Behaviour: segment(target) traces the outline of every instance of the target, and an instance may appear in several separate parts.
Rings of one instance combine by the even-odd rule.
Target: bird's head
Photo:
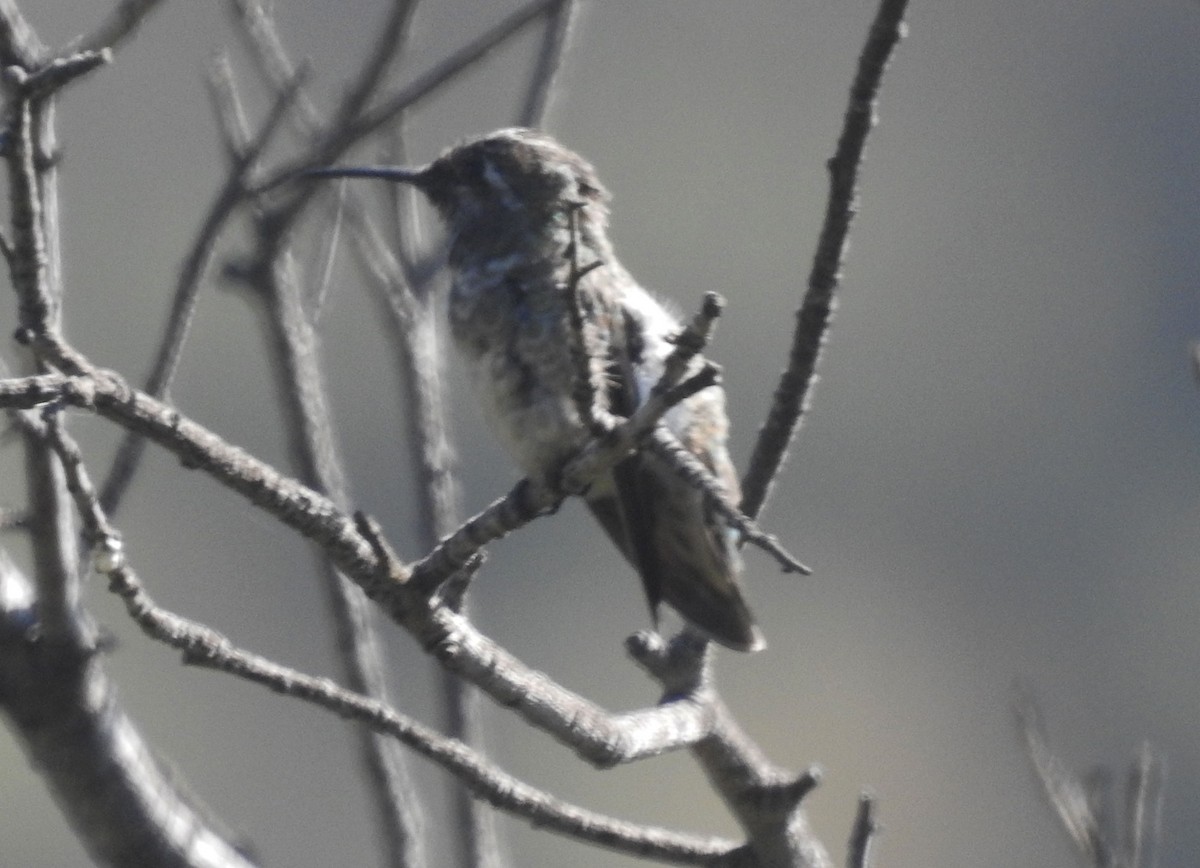
[[[550,222],[570,209],[581,209],[585,222],[601,227],[606,223],[608,193],[600,183],[591,164],[541,131],[519,128],[501,130],[454,145],[429,164],[418,168],[388,167],[329,168],[314,170],[308,174],[324,177],[370,177],[412,184],[425,194],[451,229],[463,229],[482,223],[537,225]]]

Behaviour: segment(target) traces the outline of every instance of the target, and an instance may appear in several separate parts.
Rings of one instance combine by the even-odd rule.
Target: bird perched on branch
[[[375,177],[411,184],[428,196],[450,234],[449,266],[453,274],[448,306],[452,337],[479,387],[495,427],[522,470],[533,478],[550,478],[597,433],[587,401],[594,401],[597,416],[629,417],[659,380],[682,324],[619,264],[607,236],[608,195],[591,165],[547,135],[529,129],[507,129],[458,144],[424,167],[327,168],[310,173],[327,177]],[[741,593],[737,534],[711,507],[702,494],[661,457],[643,450],[625,459],[583,494],[592,512],[641,577],[653,617],[664,601],[702,633],[734,650],[755,651],[766,644]],[[723,485],[732,502],[738,502],[738,481],[726,448],[728,426],[722,389],[713,385],[672,408],[664,418],[667,428]]]

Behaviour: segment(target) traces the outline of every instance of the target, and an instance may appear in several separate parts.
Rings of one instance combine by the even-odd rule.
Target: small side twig
[[[662,375],[651,391],[651,396],[665,391],[681,380],[693,359],[701,353],[711,340],[718,319],[724,310],[725,300],[717,292],[706,292],[700,310],[693,319],[672,340],[674,348],[665,361]]]
[[[357,76],[340,99],[334,116],[328,124],[333,136],[340,136],[341,130],[359,116],[364,106],[377,95],[385,73],[406,46],[411,29],[413,14],[417,6],[416,0],[392,0],[389,14],[379,29],[372,48],[359,70]]]
[[[64,87],[76,79],[112,61],[112,51],[108,48],[101,48],[97,50],[85,50],[61,57],[57,57],[31,71],[27,71],[19,66],[9,67],[6,71],[8,78],[18,88],[23,98],[31,100],[39,100]]]

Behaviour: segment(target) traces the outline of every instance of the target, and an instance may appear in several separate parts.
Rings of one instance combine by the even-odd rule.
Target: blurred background
[[[917,1],[883,88],[879,125],[870,140],[839,306],[811,412],[763,520],[816,574],[782,577],[765,555],[748,551],[748,585],[770,647],[758,656],[721,653],[717,671],[727,702],[772,759],[794,769],[819,761],[828,777],[809,802],[816,830],[840,862],[859,790],[869,786],[882,800],[878,865],[1062,867],[1075,859],[1029,769],[1008,707],[1018,678],[1041,698],[1054,744],[1074,768],[1125,766],[1146,739],[1167,758],[1162,865],[1192,865],[1200,848],[1200,684],[1200,397],[1187,350],[1200,331],[1195,278],[1200,269],[1200,5],[1190,0],[1047,0],[944,4]],[[620,257],[639,279],[690,312],[709,289],[730,301],[710,354],[724,366],[742,468],[782,367],[824,209],[826,172],[874,2],[586,2],[547,128],[594,163],[614,194],[612,230]],[[156,346],[179,265],[226,170],[201,78],[212,52],[238,47],[220,3],[168,3],[109,67],[72,88],[60,104],[68,336],[94,360],[141,382]],[[376,864],[372,833],[347,726],[325,713],[224,676],[182,668],[176,653],[145,640],[96,581],[87,603],[119,643],[108,664],[130,713],[205,799],[250,837],[267,865]],[[216,485],[154,448],[117,518],[133,563],[161,604],[216,627],[240,644],[312,673],[334,672],[322,600],[305,543]],[[495,547],[472,597],[481,627],[532,665],[615,711],[653,703],[657,692],[623,656],[621,640],[648,623],[636,578],[576,503]],[[393,368],[369,302],[352,283],[333,285],[323,321],[324,351],[355,503],[380,519],[403,556],[415,557],[413,494]],[[488,748],[506,769],[584,806],[670,827],[735,836],[738,830],[685,754],[600,773],[492,708]],[[173,397],[185,413],[265,459],[284,460],[273,386],[247,300],[213,279],[205,290]],[[412,156],[426,160],[459,137],[511,124],[539,36],[531,29],[410,119]],[[292,55],[313,60],[316,93],[335,100],[378,31],[385,0],[295,1],[273,6]],[[0,863],[15,866],[86,866],[86,858],[16,743],[0,736]],[[509,461],[487,431],[453,358],[447,358],[465,510],[477,511],[516,479]],[[483,31],[516,4],[425,0],[399,84]],[[501,820],[512,865],[625,866],[636,862]],[[397,705],[436,724],[431,666],[408,637],[384,624]],[[76,0],[20,3],[46,43],[58,45],[94,27],[110,5]],[[417,759],[435,864],[449,864],[445,775]],[[77,414],[72,424],[101,478],[117,438],[109,423]],[[20,503],[23,479],[13,449],[0,453],[0,500]],[[227,232],[225,256],[248,243]],[[15,322],[10,295],[0,322]]]

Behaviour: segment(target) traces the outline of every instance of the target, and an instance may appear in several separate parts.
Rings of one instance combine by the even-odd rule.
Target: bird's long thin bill
[[[304,174],[311,177],[332,178],[369,178],[411,183],[419,183],[422,176],[421,170],[405,167],[387,166],[339,167],[334,166],[307,170]]]

